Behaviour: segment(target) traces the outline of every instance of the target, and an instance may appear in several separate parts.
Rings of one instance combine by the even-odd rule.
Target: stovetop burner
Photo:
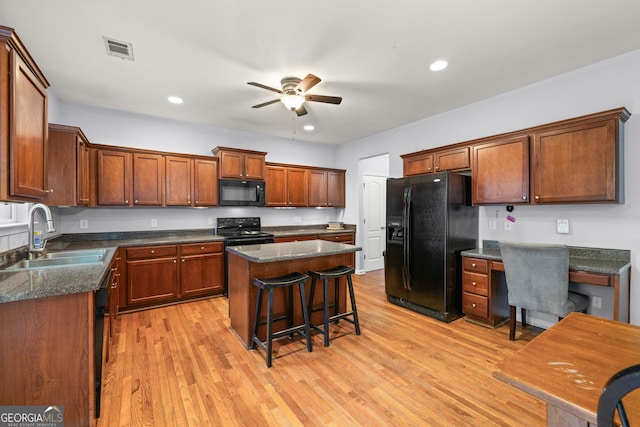
[[[257,243],[262,243],[261,239],[266,243],[272,242],[274,235],[269,233],[265,233],[261,231],[261,221],[259,217],[242,217],[238,218],[218,218],[217,221],[216,234],[224,236],[228,244],[231,242],[238,242],[251,239]]]

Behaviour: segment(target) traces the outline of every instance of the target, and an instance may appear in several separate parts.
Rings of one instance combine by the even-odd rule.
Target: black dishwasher
[[[111,274],[111,269],[101,284],[100,288],[96,291],[94,296],[95,308],[94,343],[94,361],[95,383],[95,416],[97,419],[100,415],[101,387],[102,363],[104,336],[104,320],[105,310],[109,297],[109,290],[108,285]]]

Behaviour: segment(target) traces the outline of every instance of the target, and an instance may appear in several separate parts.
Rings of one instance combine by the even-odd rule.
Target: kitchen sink
[[[69,251],[55,252],[48,253],[43,257],[48,259],[61,258],[68,258],[88,256],[104,256],[108,250],[104,249],[88,249],[86,250],[73,250]]]
[[[74,251],[72,252],[62,253],[57,253],[56,256],[47,256],[40,258],[29,260],[23,260],[9,267],[5,268],[5,271],[24,270],[29,270],[56,267],[61,267],[79,265],[102,262],[104,259],[105,251]],[[53,253],[47,255],[54,255]]]

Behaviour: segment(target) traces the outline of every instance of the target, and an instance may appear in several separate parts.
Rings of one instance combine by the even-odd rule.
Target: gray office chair
[[[569,260],[568,249],[566,245],[552,245],[530,244],[507,242],[499,242],[501,254],[505,270],[510,310],[510,340],[515,340],[516,312],[516,307],[521,307],[521,322],[523,327],[527,326],[526,319],[526,310],[551,314],[563,318],[571,312],[578,311],[586,312],[589,304],[588,296],[568,291],[569,281]]]

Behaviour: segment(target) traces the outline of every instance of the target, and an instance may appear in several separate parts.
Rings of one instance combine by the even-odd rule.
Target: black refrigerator
[[[385,274],[385,290],[389,301],[446,322],[454,320],[462,315],[461,302],[462,292],[461,251],[477,247],[478,233],[478,208],[471,205],[471,177],[443,171],[439,173],[403,178],[388,178],[387,183]]]

